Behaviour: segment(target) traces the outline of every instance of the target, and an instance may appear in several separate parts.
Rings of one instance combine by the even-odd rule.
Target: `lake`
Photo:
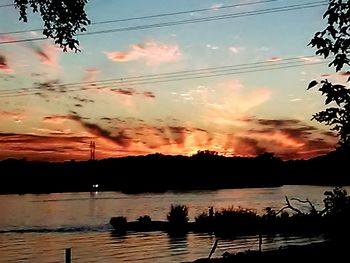
[[[212,191],[176,192],[135,194],[131,195],[118,192],[66,193],[58,193],[34,195],[0,195],[0,262],[28,262],[43,263],[64,262],[64,248],[72,247],[72,255],[74,263],[103,262],[185,262],[208,256],[215,239],[213,235],[188,233],[185,237],[177,238],[171,237],[162,232],[136,233],[130,233],[124,236],[119,236],[113,233],[112,228],[108,223],[112,216],[126,216],[129,221],[135,220],[142,215],[148,215],[155,220],[165,220],[171,204],[186,204],[189,208],[189,214],[190,220],[194,220],[194,216],[212,206],[216,209],[225,208],[233,206],[256,209],[258,213],[263,213],[263,209],[268,206],[278,209],[284,205],[286,196],[304,199],[308,198],[318,207],[322,206],[323,192],[333,187],[309,186],[285,186],[274,188],[227,189]],[[214,256],[221,256],[225,251],[234,252],[258,248],[258,236],[243,236],[219,241],[217,249]],[[322,237],[296,237],[278,235],[273,237],[269,236],[263,236],[263,249],[267,250],[291,244],[302,244],[322,241]],[[307,210],[307,206],[297,203],[296,206]]]

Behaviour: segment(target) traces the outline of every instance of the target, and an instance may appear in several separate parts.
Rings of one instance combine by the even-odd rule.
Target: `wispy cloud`
[[[316,57],[300,57],[300,61],[301,60],[306,63],[313,63],[321,61],[321,60],[320,58],[315,56]]]
[[[71,129],[57,129],[41,128],[34,128],[32,129],[38,132],[43,133],[45,135],[49,134],[50,135],[62,135],[66,136],[68,135],[72,135]]]
[[[295,119],[259,119],[251,118],[250,121],[253,125],[256,124],[255,128],[250,129],[246,132],[246,136],[257,139],[260,144],[265,146],[270,151],[275,152],[285,159],[294,158],[309,158],[318,154],[326,153],[334,148],[336,141],[334,135],[329,133],[325,134],[324,131],[310,125],[306,124],[299,120]]]
[[[65,121],[71,119],[68,115],[52,115],[50,116],[46,116],[43,118],[43,122],[55,124],[60,124]]]
[[[124,88],[126,89],[121,88],[117,88],[115,89],[111,89],[111,91],[121,95],[128,96],[132,96],[137,95],[137,94],[136,90],[135,90],[131,88]]]
[[[22,113],[15,112],[11,111],[8,111],[0,110],[0,119],[2,119],[2,121],[10,119],[12,119],[16,122],[21,122],[27,117]]]
[[[21,158],[25,157],[31,160],[41,160],[58,161],[76,159],[88,159],[88,142],[92,139],[85,136],[70,136],[46,135],[46,136],[34,134],[3,133],[0,133],[0,144],[2,145],[2,149],[0,153],[0,159],[2,159],[10,157]]]
[[[103,128],[97,124],[87,122],[82,117],[77,114],[70,114],[68,118],[77,122],[83,126],[87,131],[93,135],[106,139],[123,147],[128,147],[130,144],[130,138],[126,136],[124,129],[120,131],[115,134],[108,130]]]
[[[275,57],[271,57],[266,60],[268,62],[278,62],[284,60],[280,57],[274,56]]]
[[[229,47],[229,51],[235,54],[239,53],[239,48],[234,46],[230,46],[232,47]]]
[[[178,46],[179,45],[171,45],[163,44],[155,42],[147,42],[144,44],[137,44],[131,45],[129,51],[125,51],[107,52],[106,54],[108,59],[117,62],[124,62],[131,61],[142,60],[151,65],[157,65],[161,63],[174,62],[178,61],[182,58],[182,54]]]
[[[116,88],[110,90],[115,93],[126,97],[139,96],[150,99],[155,99],[156,97],[155,93],[150,91],[147,91],[139,92],[132,88]]]
[[[206,47],[212,50],[217,50],[220,48],[218,46],[210,44],[207,44]]]
[[[144,97],[152,99],[155,99],[156,97],[156,96],[153,92],[149,91],[145,91],[142,93]]]
[[[197,103],[204,106],[206,110],[201,110],[203,120],[206,122],[215,123],[218,125],[228,126],[233,125],[240,125],[245,123],[241,121],[251,109],[258,107],[268,101],[272,94],[270,90],[266,88],[260,88],[248,89],[238,80],[232,80],[220,84],[215,87],[200,88],[190,92],[189,97],[186,98],[192,103]],[[220,96],[216,95],[219,91]]]
[[[266,47],[262,46],[264,47],[260,47],[256,49],[257,51],[262,52],[266,52],[270,50],[270,48]]]
[[[41,46],[33,46],[32,48],[34,52],[35,55],[39,58],[41,63],[43,64],[57,67],[58,65],[58,61],[61,51],[59,48],[52,44],[51,44],[46,43]]]
[[[190,155],[205,149],[214,150],[226,155],[247,156],[253,156],[267,151],[272,152],[285,159],[308,158],[325,153],[333,149],[336,141],[334,134],[319,129],[296,119],[268,119],[252,117],[241,119],[247,124],[239,129],[231,129],[225,130],[218,128],[205,129],[191,125],[182,125],[173,121],[173,125],[163,120],[154,125],[148,124],[138,119],[124,119],[104,116],[94,123],[92,119],[88,120],[75,112],[65,115],[54,115],[45,117],[44,122],[56,123],[60,121],[67,120],[80,125],[83,129],[84,136],[73,136],[68,122],[64,126],[34,129],[38,134],[0,134],[0,141],[6,151],[18,152],[16,156],[20,156],[22,151],[35,156],[40,154],[54,158],[79,158],[76,152],[87,159],[88,151],[88,141],[92,139],[97,141],[99,158],[112,156],[144,154],[158,152],[165,154],[179,154]],[[64,148],[68,145],[71,147],[69,151]]]
[[[213,4],[212,4],[210,8],[213,10],[218,10],[225,5],[222,3],[215,3]]]
[[[0,72],[3,72],[7,74],[11,74],[14,73],[14,70],[11,68],[10,67],[5,56],[0,54]]]
[[[84,81],[88,82],[95,81],[98,75],[101,74],[101,70],[100,70],[96,68],[87,68],[84,73],[83,80]]]
[[[10,34],[4,34],[6,35],[1,35],[0,37],[0,41],[3,42],[13,41],[17,40],[15,36]]]

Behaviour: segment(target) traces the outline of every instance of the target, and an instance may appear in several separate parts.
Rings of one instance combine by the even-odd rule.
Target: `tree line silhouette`
[[[37,193],[60,192],[89,191],[122,191],[128,193],[151,192],[163,192],[169,190],[211,190],[227,188],[264,187],[281,186],[285,184],[340,185],[350,185],[350,175],[346,173],[349,155],[341,151],[332,152],[326,155],[306,160],[297,160],[283,161],[272,153],[266,153],[253,157],[225,157],[211,151],[201,151],[190,157],[181,155],[173,156],[158,154],[154,154],[143,156],[131,156],[119,158],[111,158],[99,160],[55,162],[40,162],[12,159],[0,161],[1,180],[0,193]]]

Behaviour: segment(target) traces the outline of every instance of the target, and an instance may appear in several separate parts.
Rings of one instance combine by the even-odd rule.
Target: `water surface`
[[[162,232],[140,233],[130,233],[125,236],[119,236],[114,234],[111,227],[108,223],[110,217],[119,215],[126,216],[129,221],[137,219],[139,216],[147,214],[154,220],[164,220],[171,204],[185,204],[189,206],[190,221],[196,215],[212,206],[217,209],[231,206],[257,209],[257,213],[262,213],[264,208],[268,206],[278,209],[284,205],[285,196],[294,197],[303,199],[308,198],[318,207],[322,206],[323,194],[325,190],[330,190],[330,187],[309,186],[285,186],[276,188],[227,189],[214,191],[151,193],[132,195],[115,192],[83,193],[60,193],[33,195],[0,195],[0,262],[35,262],[42,263],[63,262],[64,249],[72,246],[74,262],[184,262],[207,256],[215,239],[213,235],[188,233],[185,237],[173,238]],[[219,256],[226,251],[233,252],[257,248],[258,241],[256,236],[237,237],[229,240],[220,240],[215,256]],[[263,249],[270,249],[291,244],[301,244],[321,241],[323,237],[293,237],[277,236],[263,238]],[[300,208],[307,209],[307,205],[297,204]]]

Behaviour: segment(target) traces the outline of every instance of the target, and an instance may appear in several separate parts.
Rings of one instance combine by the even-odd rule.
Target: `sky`
[[[200,150],[211,150],[227,156],[253,156],[267,151],[274,152],[283,159],[309,158],[334,150],[338,139],[328,128],[312,120],[312,115],[324,108],[324,99],[317,90],[306,91],[309,81],[327,78],[336,82],[345,83],[345,74],[335,74],[323,58],[313,57],[315,50],[307,46],[314,33],[324,28],[325,23],[321,18],[327,7],[312,0],[224,0],[220,1],[200,0],[121,0],[90,0],[85,10],[93,24],[87,27],[87,32],[99,32],[90,35],[78,36],[81,52],[64,52],[49,40],[2,44],[1,42],[42,37],[41,31],[36,31],[44,26],[39,14],[29,14],[28,24],[18,21],[18,11],[13,7],[0,7],[0,159],[13,158],[26,158],[30,160],[62,161],[67,160],[87,160],[90,156],[90,141],[96,142],[96,159],[133,155],[144,155],[153,153],[191,155]],[[302,4],[318,3],[308,9]],[[11,0],[1,0],[1,5],[10,4]],[[285,7],[297,10],[278,11]],[[117,22],[99,23],[112,20],[125,20]],[[20,34],[13,31],[27,31]]]

